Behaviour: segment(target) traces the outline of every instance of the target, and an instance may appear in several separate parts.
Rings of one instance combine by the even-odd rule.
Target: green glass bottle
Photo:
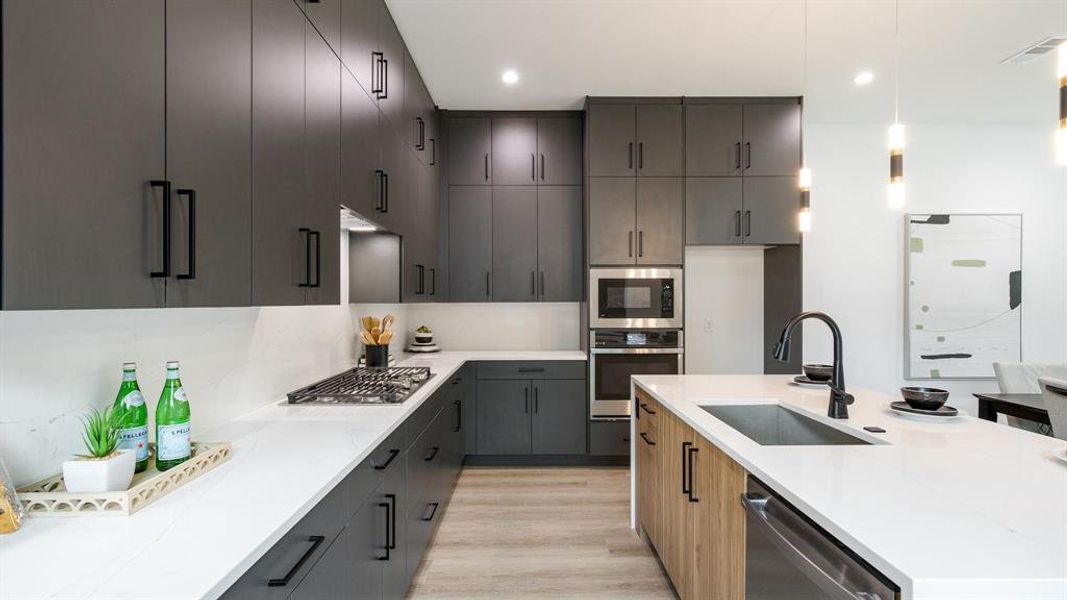
[[[139,388],[136,375],[136,363],[130,362],[123,364],[123,378],[113,408],[113,418],[119,430],[119,448],[136,451],[136,472],[142,472],[147,468],[149,460],[148,435],[148,413],[144,397]]]
[[[165,384],[158,401],[155,414],[156,428],[156,466],[159,471],[165,471],[186,461],[191,457],[190,412],[188,401],[179,376],[179,366],[177,361],[166,362],[167,375]]]

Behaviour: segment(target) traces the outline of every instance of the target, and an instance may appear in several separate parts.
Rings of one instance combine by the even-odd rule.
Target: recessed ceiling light
[[[863,86],[871,83],[874,79],[874,74],[869,71],[861,71],[854,76],[853,81],[855,85],[859,86]]]
[[[513,69],[506,69],[502,74],[501,78],[502,82],[508,85],[512,85],[518,82],[519,78],[519,74]]]

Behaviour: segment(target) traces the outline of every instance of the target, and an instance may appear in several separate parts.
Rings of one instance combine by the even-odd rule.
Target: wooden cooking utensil
[[[388,331],[391,326],[395,323],[395,317],[391,314],[389,314],[384,317],[382,324],[382,331]]]
[[[370,332],[373,339],[378,340],[378,343],[381,343],[380,339],[383,332],[381,327],[374,327]]]
[[[368,331],[364,331],[360,333],[360,338],[363,343],[367,345],[376,345],[377,343]]]
[[[394,331],[385,331],[381,333],[378,339],[378,343],[381,345],[386,345],[390,342],[394,335]]]
[[[373,326],[373,317],[369,316],[366,316],[361,319],[361,323],[364,330],[369,332]]]
[[[381,326],[381,320],[375,317],[371,317],[371,326],[370,330],[374,330],[373,329]]]

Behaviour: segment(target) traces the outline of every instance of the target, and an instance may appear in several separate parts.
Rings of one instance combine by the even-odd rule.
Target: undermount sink
[[[870,445],[871,442],[841,431],[818,421],[776,404],[756,404],[752,405],[737,405],[703,406],[701,408],[760,445],[771,446],[806,445]]]

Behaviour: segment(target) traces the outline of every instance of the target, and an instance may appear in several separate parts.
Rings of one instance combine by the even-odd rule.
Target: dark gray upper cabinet
[[[583,262],[582,233],[583,229],[582,190],[581,186],[539,186],[537,190],[537,244],[538,298],[544,302],[581,301],[583,288]]]
[[[400,287],[401,241],[399,237],[393,234],[381,232],[361,232],[349,234],[349,302],[353,304],[392,304],[400,301]]]
[[[379,184],[379,190],[382,195],[379,207],[376,213],[368,216],[387,229],[404,235],[408,233],[406,229],[414,224],[414,219],[418,217],[415,196],[417,185],[412,157],[403,140],[384,127],[380,136],[382,156],[382,170],[384,175]]]
[[[398,136],[404,135],[407,130],[404,114],[404,99],[406,90],[405,69],[406,51],[404,42],[387,8],[383,6],[379,14],[381,49],[383,63],[382,68],[384,78],[379,85],[384,91],[378,95],[379,105],[390,126]]]
[[[589,179],[588,240],[589,265],[626,265],[635,264],[636,184],[634,178],[604,178],[594,177]]]
[[[531,452],[536,455],[547,455],[554,454],[573,455],[584,454],[586,450],[586,425],[588,421],[586,414],[586,382],[582,380],[533,380],[531,384],[533,395],[533,407],[531,423]]]
[[[494,301],[534,301],[537,297],[537,283],[538,231],[536,227],[538,208],[537,188],[528,186],[494,186],[492,188],[492,235],[493,241],[492,264],[492,297]]]
[[[462,302],[483,302],[491,299],[492,239],[492,188],[488,186],[449,186],[449,221],[449,296],[451,301]]]
[[[799,104],[745,104],[743,120],[744,142],[744,176],[790,176],[795,177],[800,166],[801,154],[801,108]]]
[[[732,244],[741,243],[743,239],[743,227],[742,177],[691,177],[686,179],[686,243],[695,245],[706,244]]]
[[[588,126],[589,175],[594,177],[601,176],[627,176],[635,174],[635,148],[636,110],[633,104],[594,104],[589,106],[587,114]]]
[[[686,174],[690,176],[726,176],[739,175],[743,172],[742,153],[742,113],[743,109],[741,104],[690,104],[685,107]]]
[[[167,3],[167,103],[167,176],[174,188],[172,215],[172,260],[176,275],[167,281],[167,306],[241,306],[251,301],[251,156],[248,145],[251,135],[251,0],[219,4],[211,0]]]
[[[537,179],[538,185],[582,185],[582,123],[579,117],[561,117],[559,118],[538,118],[537,123],[538,174]]]
[[[412,199],[416,206],[406,226],[403,241],[403,264],[402,281],[404,302],[428,302],[436,300],[438,295],[437,258],[438,232],[437,223],[438,207],[436,182],[432,168],[415,160],[413,156],[409,155],[410,167],[415,174],[413,182]]]
[[[800,244],[800,235],[797,228],[797,216],[800,204],[800,197],[795,177],[752,177],[744,178],[743,187],[744,210],[743,235],[745,244]]]
[[[341,67],[339,59],[309,21],[306,25],[305,122],[305,187],[303,223],[311,232],[309,284],[307,288],[307,304],[338,304],[340,300],[340,223],[339,210],[341,195],[340,189],[341,81]]]
[[[491,162],[492,184],[497,185],[536,185],[537,179],[538,124],[536,118],[512,117],[498,117],[491,120]]]
[[[300,6],[306,14],[308,19],[334,52],[338,55],[342,53],[341,38],[341,15],[342,5],[346,0],[297,0]],[[374,2],[366,2],[370,5]]]
[[[636,108],[636,155],[637,173],[641,176],[684,176],[684,113],[682,104],[638,104]]]
[[[365,92],[377,103],[378,75],[379,71],[378,54],[380,47],[380,38],[379,29],[380,13],[385,10],[383,3],[378,0],[341,0],[341,59],[347,70],[351,72]]]
[[[449,185],[487,185],[491,183],[490,158],[492,145],[491,122],[490,118],[475,117],[471,118],[450,118],[448,131],[449,147]]]
[[[165,289],[164,278],[151,278],[148,273],[162,269],[162,224],[163,190],[148,183],[165,178],[164,147],[164,1],[126,0],[107,3],[3,2],[3,199],[3,308],[10,309],[129,308],[163,306]]]
[[[303,199],[305,192],[305,17],[290,0],[256,0],[253,4],[252,172],[253,176],[252,246],[253,262],[253,306],[304,304],[306,287],[309,283],[308,253],[311,243],[303,229]]]
[[[495,380],[491,381],[479,381],[477,385],[477,454],[516,455],[531,454],[531,434],[530,415],[532,400],[531,385],[529,380]]]
[[[341,87],[341,172],[342,178],[341,203],[367,218],[375,219],[382,199],[382,194],[379,170],[381,166],[381,145],[379,139],[379,113],[375,102],[361,87],[351,73],[342,68]]]
[[[635,251],[637,264],[652,265],[669,265],[682,264],[684,248],[685,202],[684,178],[655,178],[653,179],[639,179],[636,184],[636,247]]]

